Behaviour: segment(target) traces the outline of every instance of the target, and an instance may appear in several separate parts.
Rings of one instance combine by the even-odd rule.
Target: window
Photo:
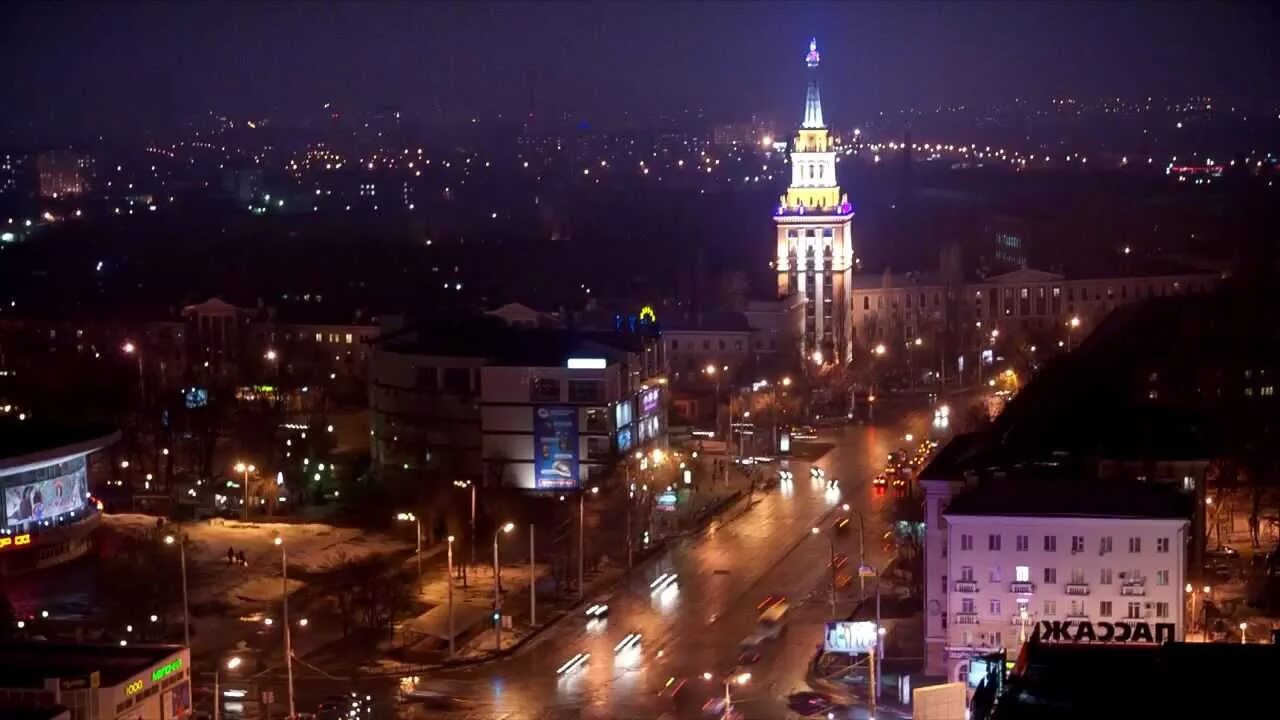
[[[679,341],[674,339],[670,340],[670,349],[673,351],[677,351],[679,348]]]
[[[863,297],[863,310],[870,310],[870,297],[865,295]]]
[[[971,645],[971,637],[969,631],[966,630],[961,632],[961,645]],[[958,680],[963,681],[967,681],[967,666],[962,666],[958,676]]]
[[[1129,537],[1129,553],[1137,553],[1141,552],[1141,537]]]
[[[993,634],[993,646],[1002,646],[1003,644],[1001,631],[995,631]]]
[[[568,380],[568,393],[570,402],[603,402],[604,394],[604,382],[593,380]]]
[[[353,333],[345,333],[344,339],[346,344],[353,344]]]
[[[1105,554],[1113,551],[1113,538],[1110,536],[1105,536],[1100,539],[1100,554]]]
[[[703,342],[703,350],[708,352],[711,348],[710,340],[704,339]]]
[[[606,433],[610,431],[609,422],[609,411],[605,408],[587,408],[585,411],[585,428],[587,432],[600,433]]]
[[[1046,535],[1044,538],[1044,552],[1056,552],[1056,536],[1050,535]]]
[[[1156,574],[1156,584],[1159,586],[1165,586],[1169,585],[1169,570],[1166,569],[1162,570],[1158,570]]]
[[[1056,615],[1056,600],[1044,600],[1043,614],[1050,617]]]
[[[947,576],[943,575],[941,578],[941,592],[945,594],[948,590],[947,583]]]
[[[560,383],[558,379],[552,378],[538,378],[531,381],[530,399],[533,401],[560,401]],[[448,370],[445,371],[447,376]]]
[[[1071,552],[1074,554],[1084,552],[1085,547],[1084,538],[1083,536],[1072,536],[1072,548]]]
[[[999,566],[993,566],[990,571],[990,579],[992,583],[998,583],[1002,582],[1002,574],[1001,570]]]
[[[1113,610],[1112,601],[1099,601],[1099,615],[1103,617],[1111,617]]]
[[[719,340],[718,341],[718,349],[722,351],[726,350],[726,345],[725,340],[721,339]]]
[[[1080,568],[1075,568],[1071,570],[1070,584],[1077,585],[1084,584],[1086,583],[1084,570]]]
[[[963,566],[961,569],[961,581],[972,582],[974,577],[973,572],[973,566]]]
[[[1056,568],[1044,568],[1044,584],[1056,584],[1057,582]]]
[[[443,373],[443,388],[445,392],[464,397],[468,397],[472,395],[471,384],[471,371],[467,368],[444,368]],[[553,381],[555,385],[555,399],[559,400],[559,388],[558,381]]]
[[[1156,602],[1156,618],[1169,618],[1170,604],[1167,602]]]
[[[1029,577],[1029,566],[1020,565],[1015,567],[1015,582],[1030,582]]]
[[[1165,537],[1157,538],[1156,545],[1156,549],[1158,553],[1169,553],[1169,538]]]
[[[962,598],[961,603],[961,613],[976,613],[976,601],[972,598]]]
[[[1112,584],[1113,572],[1111,568],[1102,568],[1100,574],[1100,585],[1108,585]]]
[[[961,549],[965,551],[973,549],[973,540],[972,535],[966,534],[961,534]]]
[[[318,332],[316,333],[315,334],[315,342],[320,343],[318,342],[323,342],[323,337],[322,333]]]
[[[991,599],[989,602],[989,613],[994,616],[998,616],[1001,611],[1001,604],[999,599]]]
[[[1127,606],[1126,619],[1137,619],[1141,617],[1141,603],[1136,601],[1127,602]]]
[[[989,537],[989,551],[999,551],[1001,548],[1001,536],[998,534],[991,534]]]
[[[1016,535],[1016,550],[1020,552],[1025,552],[1029,550],[1029,535]]]

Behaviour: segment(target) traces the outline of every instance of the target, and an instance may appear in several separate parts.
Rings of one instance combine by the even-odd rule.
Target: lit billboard
[[[866,653],[876,646],[877,638],[877,629],[874,622],[864,621],[827,622],[824,640],[824,651],[830,653]]]
[[[15,527],[55,518],[66,513],[84,508],[87,492],[85,467],[81,466],[67,474],[34,482],[4,488],[4,503],[6,526]]]
[[[535,488],[540,489],[573,489],[579,486],[579,451],[578,408],[571,406],[539,406],[534,408],[533,428]]]

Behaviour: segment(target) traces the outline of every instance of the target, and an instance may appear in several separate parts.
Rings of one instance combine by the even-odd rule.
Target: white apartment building
[[[1160,643],[1183,638],[1184,588],[1189,519],[1182,500],[1172,488],[1158,485],[1017,477],[992,479],[963,490],[960,481],[926,480],[926,673],[966,681],[970,657],[1005,649],[1012,660],[1026,641],[1081,643]]]

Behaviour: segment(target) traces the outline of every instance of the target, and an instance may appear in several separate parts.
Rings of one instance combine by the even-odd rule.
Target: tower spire
[[[808,68],[808,78],[804,118],[801,127],[808,129],[825,128],[822,111],[818,81],[817,70],[820,60],[820,56],[817,49],[816,38],[812,38],[809,47],[809,51],[805,59],[805,63]]]

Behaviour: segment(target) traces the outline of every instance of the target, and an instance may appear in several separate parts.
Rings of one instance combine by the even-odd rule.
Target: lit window
[[[1029,567],[1020,565],[1015,567],[1015,582],[1029,582]]]

